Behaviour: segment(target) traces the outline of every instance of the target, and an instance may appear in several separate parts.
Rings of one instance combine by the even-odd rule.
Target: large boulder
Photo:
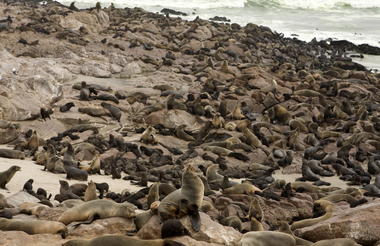
[[[315,225],[296,230],[295,233],[302,238],[315,242],[320,240],[338,238],[350,238],[363,245],[371,245],[380,240],[380,201],[376,201],[371,203],[365,204],[355,208],[348,208],[344,210],[336,210],[331,218]]]
[[[82,224],[77,227],[73,228],[69,228],[69,234],[72,236],[97,236],[105,234],[125,234],[132,231],[135,231],[136,229],[133,219],[129,219],[118,217],[111,217],[113,218],[100,219],[96,220],[90,224]]]
[[[15,246],[25,245],[32,246],[60,246],[67,240],[63,240],[60,235],[56,234],[40,234],[30,235],[22,231],[0,231],[0,245]]]
[[[201,227],[199,232],[193,231],[191,225],[190,220],[187,216],[180,219],[185,228],[189,231],[190,237],[196,240],[205,242],[212,243],[227,245],[231,245],[237,241],[241,238],[242,234],[231,227],[227,227],[222,225],[217,222],[213,221],[207,214],[200,213],[201,221]],[[143,239],[157,239],[161,237],[161,226],[162,226],[160,218],[157,216],[153,216],[139,231],[137,235],[138,236]]]

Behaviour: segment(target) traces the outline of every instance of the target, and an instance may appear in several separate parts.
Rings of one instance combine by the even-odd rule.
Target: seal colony
[[[380,196],[379,75],[354,62],[325,42],[307,43],[283,37],[266,27],[250,24],[243,27],[237,24],[225,24],[197,19],[189,21],[135,9],[102,8],[99,3],[92,9],[78,10],[74,3],[67,7],[53,1],[40,4],[34,1],[8,1],[0,4],[0,11],[8,13],[12,22],[0,31],[1,48],[20,59],[36,60],[48,57],[56,62],[65,61],[65,72],[78,78],[62,82],[63,88],[50,102],[42,102],[18,123],[1,120],[0,131],[15,135],[12,139],[0,136],[1,141],[13,149],[0,149],[0,157],[12,159],[33,159],[40,169],[57,174],[60,190],[47,192],[44,187],[33,187],[35,181],[44,177],[28,177],[19,187],[30,200],[12,205],[12,198],[0,195],[0,230],[5,233],[11,230],[34,234],[60,234],[64,239],[54,241],[60,245],[205,245],[211,244],[252,246],[303,245],[375,245],[380,242],[379,233],[367,234],[332,231],[328,236],[320,233],[316,236],[306,230],[330,221],[345,209],[359,209],[376,205]],[[139,187],[136,193],[127,189],[115,193],[106,182],[93,182],[94,175],[109,176],[113,179],[123,179]],[[0,166],[0,189],[6,188],[20,169],[17,165],[7,169]],[[297,175],[295,180],[277,179],[279,173]],[[334,178],[343,180],[347,185],[339,187],[334,184]],[[347,238],[333,238],[329,235],[340,235]],[[354,217],[349,225],[357,225]],[[211,233],[207,228],[219,228]],[[100,223],[109,223],[106,229]],[[38,41],[26,40],[29,36]]]

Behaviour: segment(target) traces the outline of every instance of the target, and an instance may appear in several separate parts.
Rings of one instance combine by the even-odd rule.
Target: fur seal
[[[293,231],[297,229],[302,228],[309,226],[311,226],[319,222],[329,219],[332,215],[333,209],[333,205],[330,201],[324,200],[318,200],[314,202],[314,204],[320,206],[325,212],[325,214],[324,215],[317,218],[305,219],[300,221],[294,222],[291,226],[291,230],[293,230]]]
[[[106,246],[104,245],[113,246],[123,246],[127,245],[134,246],[186,246],[181,243],[169,240],[158,239],[154,240],[144,240],[130,237],[122,235],[107,235],[88,240],[78,239],[68,241],[62,244],[62,246]]]
[[[33,132],[27,144],[27,148],[31,151],[31,155],[34,155],[38,149],[40,144],[39,142],[39,138],[37,133],[36,130],[33,130]]]
[[[101,106],[107,110],[108,110],[112,117],[118,121],[119,123],[122,115],[120,108],[117,107],[105,102],[103,102],[102,101]]]
[[[183,124],[183,125],[178,126],[175,131],[177,137],[183,140],[188,141],[195,141],[194,137],[193,137],[185,132],[184,130],[186,126],[186,125]]]
[[[285,107],[277,104],[278,105],[276,105],[272,107],[267,111],[270,119],[275,122],[278,122],[282,124],[288,124],[291,118],[291,115]]]
[[[219,168],[219,165],[217,164],[212,164],[207,168],[206,173],[207,182],[212,186],[214,186],[214,184],[218,187],[217,190],[220,187],[223,181],[224,177],[218,173],[217,172]]]
[[[329,201],[333,203],[336,203],[341,201],[345,201],[349,203],[350,205],[350,207],[355,207],[359,205],[367,202],[367,199],[363,198],[361,199],[357,199],[351,195],[349,194],[331,194],[329,195],[320,199],[321,200],[325,200]]]
[[[253,185],[248,182],[243,182],[245,183],[237,184],[229,188],[223,190],[223,193],[226,194],[242,194],[251,195],[255,194],[256,191],[261,192],[262,192],[262,190]]]
[[[13,159],[23,159],[21,160],[25,159],[25,157],[24,153],[18,150],[4,149],[0,149],[0,157],[8,158]]]
[[[65,225],[69,224],[74,221],[92,221],[99,218],[100,219],[112,217],[119,217],[132,218],[136,216],[136,214],[134,210],[134,206],[128,203],[123,203],[119,204],[111,200],[92,200],[79,205],[72,208],[66,211],[59,217],[58,221],[64,223]]]
[[[11,166],[10,168],[3,172],[0,172],[0,188],[2,189],[6,189],[6,184],[12,179],[16,172],[21,170],[22,169],[18,166]]]
[[[64,165],[64,168],[66,172],[66,178],[69,179],[73,179],[81,181],[87,181],[88,177],[88,175],[87,171],[83,170],[80,169],[72,166]]]
[[[140,138],[140,142],[147,144],[151,144],[153,145],[157,143],[157,142],[154,135],[155,131],[155,129],[151,126],[149,126],[142,134]]]
[[[164,238],[177,237],[183,236],[189,234],[189,233],[185,227],[183,225],[180,220],[174,219],[169,219],[164,222],[161,228],[161,238],[166,239]]]
[[[50,158],[49,158],[45,164],[45,166],[44,170],[48,170],[49,172],[58,173],[64,173],[66,172],[64,167],[64,163],[59,157],[54,155]]]
[[[100,155],[101,154],[97,153],[94,158],[89,164],[90,165],[85,166],[81,166],[80,169],[87,171],[90,174],[101,174],[100,170],[101,166]]]
[[[237,230],[237,231],[241,231],[242,229],[242,222],[239,217],[235,216],[230,216],[223,218],[220,220],[220,224],[231,227]]]
[[[190,165],[185,168],[182,177],[182,187],[166,196],[161,202],[158,208],[158,212],[160,216],[163,220],[179,217],[186,215],[190,216],[192,227],[195,231],[199,231],[200,227],[200,219],[198,210],[201,206],[204,195],[204,186],[202,181],[199,176],[195,173],[195,169]]]
[[[90,90],[89,90],[85,81],[82,81],[81,83],[80,94],[79,96],[80,100],[88,101],[90,98]]]
[[[43,120],[46,121],[46,118],[51,119],[50,114],[54,113],[53,112],[50,108],[50,110],[44,109],[46,108],[41,108],[40,111],[40,115]]]
[[[149,192],[147,198],[147,204],[149,208],[153,202],[158,201],[159,201],[159,191],[160,183],[158,182],[154,184],[150,187]]]
[[[54,221],[40,220],[32,220],[14,219],[10,219],[0,218],[0,230],[7,231],[23,231],[29,234],[61,234],[62,238],[65,238],[67,234],[67,229],[65,225],[59,222]]]
[[[64,105],[60,107],[60,112],[66,112],[70,110],[71,108],[75,106],[76,105],[72,102],[68,102],[70,103],[67,103]]]
[[[94,182],[92,181],[91,180],[88,184],[87,188],[84,195],[84,200],[85,202],[98,199],[97,195],[96,194],[96,186]]]
[[[292,236],[285,233],[280,232],[268,231],[261,231],[257,232],[246,232],[238,243],[238,246],[280,246],[278,245],[285,246],[296,246],[296,244],[295,240]]]

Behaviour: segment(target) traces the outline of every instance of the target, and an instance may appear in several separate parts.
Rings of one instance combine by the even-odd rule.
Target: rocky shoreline
[[[0,245],[60,245],[232,245],[377,245],[380,241],[379,225],[380,169],[379,73],[374,73],[344,55],[347,50],[362,51],[348,43],[306,42],[284,37],[264,26],[217,23],[199,19],[188,21],[135,9],[100,8],[78,10],[73,6],[67,7],[53,1],[2,1],[0,5],[0,143],[9,146],[0,148],[0,157],[14,161],[14,168],[0,164],[0,187],[18,187],[10,197],[3,188],[0,194]],[[55,182],[61,188],[53,191],[36,182],[45,178],[23,172],[24,182],[15,184],[15,177],[24,170],[16,167],[18,159],[34,160],[33,167],[57,174]],[[109,178],[126,182],[125,186],[115,191]],[[377,50],[363,45],[358,47],[372,53]],[[72,213],[75,219],[66,219]]]

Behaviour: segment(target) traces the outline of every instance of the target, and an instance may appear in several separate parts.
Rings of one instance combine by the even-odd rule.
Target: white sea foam
[[[297,9],[302,9],[323,10],[346,9],[362,9],[366,8],[367,9],[380,8],[380,0],[249,0],[249,5],[258,5],[264,7],[275,7]]]
[[[243,8],[248,0],[169,0],[171,1],[165,0],[107,0],[105,1],[100,1],[105,7],[113,3],[117,6],[124,7],[155,7],[178,8],[201,9],[226,8]],[[79,0],[75,2],[80,5],[94,6],[97,0]],[[66,4],[72,2],[67,0],[62,0],[61,3]]]

